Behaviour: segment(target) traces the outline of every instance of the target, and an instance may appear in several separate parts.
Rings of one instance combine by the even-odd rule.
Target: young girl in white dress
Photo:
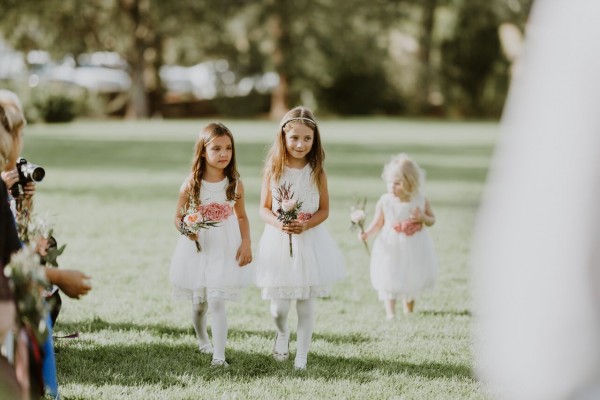
[[[305,369],[314,325],[315,311],[315,298],[329,296],[331,284],[345,276],[345,263],[340,250],[322,223],[329,217],[329,199],[327,181],[323,167],[324,153],[317,124],[311,111],[303,107],[298,107],[289,111],[283,118],[266,162],[260,200],[260,215],[266,224],[257,252],[257,286],[261,289],[263,299],[271,301],[270,310],[276,326],[276,333],[272,353],[277,362],[289,359],[289,332],[287,320],[292,300],[296,300],[296,307],[298,315],[297,348],[294,365],[296,369]],[[285,225],[278,217],[277,188],[284,184],[291,185],[294,200],[302,203],[298,218]],[[290,238],[293,253],[290,252]]]
[[[437,261],[433,243],[426,227],[431,226],[435,223],[435,217],[428,201],[422,192],[424,173],[415,162],[405,154],[399,154],[386,165],[382,177],[387,183],[388,192],[380,197],[377,204],[374,219],[364,233],[359,233],[359,238],[364,241],[379,232],[373,246],[370,265],[371,282],[384,304],[387,319],[394,319],[397,299],[403,300],[405,313],[412,313],[416,296],[426,289],[433,287],[437,276]]]
[[[182,234],[175,248],[170,267],[170,280],[173,287],[174,299],[191,301],[193,306],[192,319],[197,338],[199,349],[202,353],[213,354],[211,366],[229,366],[225,360],[225,347],[228,329],[225,306],[225,300],[238,300],[241,289],[251,283],[253,279],[252,271],[248,265],[252,260],[249,223],[244,206],[244,188],[236,168],[234,140],[230,130],[220,123],[211,123],[202,130],[196,143],[191,172],[182,185],[180,190],[174,222],[176,227]],[[183,222],[184,212],[190,204],[219,210],[221,214],[217,225],[202,230],[196,235],[186,230]],[[212,345],[207,333],[207,311],[211,313]]]

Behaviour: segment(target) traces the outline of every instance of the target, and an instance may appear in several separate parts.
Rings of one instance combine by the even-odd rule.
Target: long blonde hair
[[[198,137],[195,146],[191,169],[191,181],[189,184],[189,192],[196,204],[200,204],[200,194],[201,182],[203,174],[206,169],[206,160],[204,156],[206,151],[205,148],[214,138],[218,137],[227,136],[231,140],[232,148],[232,156],[230,161],[224,170],[226,176],[229,182],[226,191],[226,196],[227,200],[235,200],[240,197],[236,194],[236,188],[237,182],[240,176],[236,166],[234,137],[231,132],[226,126],[221,123],[211,123],[202,129]]]
[[[313,130],[314,135],[312,148],[306,157],[312,169],[312,181],[319,187],[321,183],[321,178],[324,171],[323,167],[325,155],[321,142],[319,129],[313,114],[307,107],[299,106],[287,112],[282,119],[273,144],[267,155],[264,171],[264,175],[269,177],[271,181],[278,182],[282,175],[285,167],[288,155],[285,144],[285,134],[291,130],[294,124],[301,124],[306,126]]]
[[[425,178],[425,172],[419,167],[417,163],[404,153],[400,153],[392,158],[390,162],[384,166],[382,177],[387,183],[396,180],[402,181],[402,192],[408,196],[411,199],[420,192],[423,183]]]
[[[25,126],[26,122],[18,96],[13,92],[2,89],[0,92],[0,171],[4,171],[9,156],[13,148],[15,141],[21,133],[21,129]]]

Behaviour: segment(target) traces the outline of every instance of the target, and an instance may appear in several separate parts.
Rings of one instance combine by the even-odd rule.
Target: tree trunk
[[[149,107],[148,96],[146,92],[146,86],[144,80],[144,65],[138,62],[132,65],[131,80],[132,78],[132,85],[130,89],[130,97],[128,107],[127,106],[126,118],[133,119],[145,118],[149,116]]]
[[[419,52],[419,73],[418,82],[416,90],[416,107],[418,113],[426,113],[429,108],[429,94],[431,86],[431,66],[430,57],[432,42],[432,38],[435,19],[435,12],[437,5],[437,0],[423,0],[423,9],[421,21],[421,30]]]
[[[271,103],[270,114],[271,118],[278,119],[282,117],[289,109],[289,74],[287,68],[291,42],[287,18],[285,18],[285,11],[282,7],[275,4],[269,25],[272,39],[274,43],[274,50],[272,55],[272,59],[275,70],[279,76],[279,82],[277,86],[273,91],[271,95]]]
[[[125,0],[121,2],[121,7],[126,13],[132,24],[132,32],[133,45],[132,52],[127,56],[131,69],[131,75],[132,85],[130,89],[130,97],[125,118],[131,119],[146,118],[149,116],[149,102],[145,79],[145,61],[144,57],[146,48],[146,36],[148,33],[148,27],[144,26],[142,15],[142,7],[147,8],[148,4],[141,4],[146,0]]]

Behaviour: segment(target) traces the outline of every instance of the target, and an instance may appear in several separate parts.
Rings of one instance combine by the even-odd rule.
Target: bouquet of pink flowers
[[[359,228],[361,233],[364,233],[364,226],[367,214],[366,213],[366,205],[367,199],[363,198],[362,200],[357,200],[355,205],[351,207],[350,219],[351,223],[351,229]],[[370,253],[367,241],[363,241],[365,247],[368,254]]]
[[[299,219],[300,214],[304,218],[308,219],[312,216],[308,213],[301,213],[299,212],[303,203],[293,199],[295,193],[291,191],[291,183],[284,182],[281,186],[278,187],[274,197],[279,206],[277,210],[277,219],[285,225],[289,224],[293,219]],[[291,234],[289,234],[289,243],[290,257],[293,257],[292,240]]]
[[[400,222],[396,222],[393,226],[394,230],[399,233],[403,233],[407,236],[411,236],[417,232],[422,231],[422,223],[412,220],[405,220]]]
[[[233,214],[233,211],[231,205],[227,203],[218,203],[214,202],[206,204],[197,205],[191,196],[190,196],[187,207],[182,210],[182,219],[179,226],[179,229],[182,235],[198,234],[201,230],[216,226]],[[195,239],[195,243],[198,253],[202,250],[199,242]]]
[[[312,214],[307,212],[299,212],[298,215],[297,220],[303,222],[308,221],[312,216]]]

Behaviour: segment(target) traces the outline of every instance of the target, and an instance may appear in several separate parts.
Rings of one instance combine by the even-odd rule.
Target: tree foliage
[[[271,115],[278,116],[296,103],[306,103],[325,112],[350,114],[430,112],[432,94],[439,93],[443,101],[434,105],[444,112],[453,112],[463,115],[496,115],[506,93],[509,78],[508,65],[502,54],[498,37],[498,26],[507,20],[524,29],[531,0],[492,0],[488,2],[461,0],[372,0],[368,2],[361,0],[109,0],[0,0],[0,29],[4,38],[19,50],[45,49],[57,58],[96,51],[115,51],[126,60],[132,83],[128,111],[130,116],[147,116],[159,110],[163,102],[164,89],[158,72],[163,64],[190,65],[212,59],[226,59],[234,72],[240,76],[250,76],[274,70],[279,76],[279,85],[271,95]]]

